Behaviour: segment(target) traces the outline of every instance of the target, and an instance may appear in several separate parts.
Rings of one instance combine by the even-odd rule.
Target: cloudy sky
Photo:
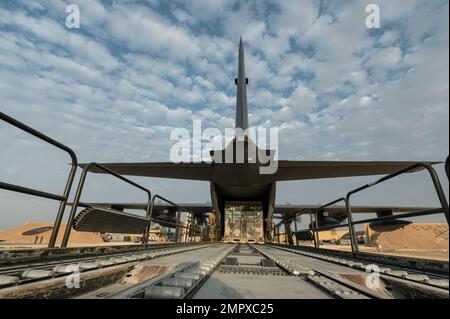
[[[212,127],[234,127],[237,44],[242,34],[245,44],[250,122],[253,126],[279,127],[279,158],[294,160],[444,160],[449,152],[449,13],[448,1],[391,0],[381,1],[271,1],[135,0],[14,1],[2,0],[0,6],[0,110],[57,139],[75,149],[80,162],[169,161],[170,133],[174,127],[192,127],[192,119],[200,119]],[[68,171],[68,157],[4,123],[0,123],[0,180],[61,194]],[[276,202],[311,204],[323,203],[341,196],[351,189],[376,177],[279,183]],[[433,205],[436,200],[425,174],[405,177],[361,196],[358,200],[366,204]],[[52,220],[56,211],[56,203],[3,191],[0,195],[0,229],[31,220]],[[133,178],[155,191],[176,201],[193,202],[209,202],[208,183],[145,178]],[[90,176],[83,200],[110,201],[144,201],[144,195],[106,176]],[[78,30],[65,28],[67,3],[79,4],[82,24]],[[370,2],[380,6],[381,25],[379,29],[367,29],[365,8]],[[447,191],[448,182],[441,165],[437,168]]]

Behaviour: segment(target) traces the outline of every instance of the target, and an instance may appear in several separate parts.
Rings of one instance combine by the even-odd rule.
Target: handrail
[[[379,217],[366,219],[363,220],[353,221],[353,225],[363,224],[368,223],[380,221],[386,221],[404,218],[423,216],[431,215],[436,214],[442,211],[442,208],[432,208],[434,209],[429,209],[421,211],[406,213],[396,215]],[[312,227],[303,230],[309,230],[313,231],[314,235],[317,233],[317,240],[318,242],[319,232],[333,229],[338,228],[349,227],[349,223],[332,225],[329,226],[315,227],[311,217],[311,223]],[[316,236],[314,236],[315,243],[315,247],[319,249],[319,242],[316,246]],[[345,200],[344,198],[340,200]]]
[[[30,188],[16,185],[3,182],[0,181],[0,188],[3,189],[11,191],[20,193],[27,194],[43,198],[61,201],[65,199],[64,196],[54,194],[42,191],[37,190]]]
[[[318,222],[318,212],[319,212],[324,209],[339,202],[344,201],[344,202],[347,208],[347,199],[343,197],[342,197],[323,205],[322,205],[314,210],[315,216],[314,234],[314,238],[316,239],[317,244],[317,248],[319,247],[320,243],[319,239],[319,235],[318,231],[325,230],[324,228],[329,228],[327,227],[319,227]],[[349,228],[349,233],[351,241],[351,245],[352,251],[357,251],[357,246],[353,243],[357,241],[356,232],[352,223],[351,224],[352,219],[352,215],[348,214],[348,208],[347,211],[347,216],[348,222],[347,224],[339,225],[334,225],[330,226],[329,230],[334,228],[348,226]]]
[[[342,197],[340,198],[339,198],[326,204],[319,206],[321,207],[315,208],[313,209],[317,211],[317,212],[326,208],[337,203],[342,202],[340,201],[345,201],[345,199],[346,198]]]
[[[312,228],[313,236],[314,246],[315,248],[319,248],[319,242],[317,237],[316,236],[316,227],[315,222],[317,222],[313,219],[313,215],[314,215],[311,211],[309,215],[310,216],[311,230]]]
[[[331,226],[323,228],[318,226],[318,213],[326,208],[339,202],[344,201],[345,203],[345,199],[346,198],[342,197],[328,203],[315,208],[310,209],[310,213],[309,213],[311,225],[311,227],[303,230],[309,230],[313,232],[313,236],[314,246],[316,248],[320,248],[320,243],[319,232],[323,230],[336,228],[339,227],[348,226],[348,224],[342,225],[344,224],[340,224],[335,226]],[[295,220],[300,213],[296,213],[293,218]],[[314,215],[314,220],[313,218]]]
[[[369,184],[364,185],[349,192],[346,197],[342,197],[319,207],[312,209],[311,213],[315,215],[315,226],[311,217],[311,228],[308,230],[312,230],[314,235],[314,243],[316,248],[319,248],[319,232],[321,231],[349,226],[350,239],[352,248],[352,252],[359,252],[359,249],[354,225],[379,221],[384,221],[412,217],[431,215],[443,212],[448,222],[448,204],[437,174],[433,167],[429,163],[418,162],[383,177]],[[350,202],[350,198],[354,194],[405,173],[412,171],[417,171],[417,168],[423,168],[428,171],[430,175],[441,205],[441,208],[435,208],[427,210],[374,218],[366,219],[357,221],[353,221]],[[318,213],[327,207],[342,201],[345,203],[348,222],[345,224],[340,224],[322,227],[318,227]]]
[[[312,231],[313,237],[314,246],[315,248],[319,248],[319,243],[318,232],[317,234],[315,223],[317,223],[317,220],[314,220],[312,216],[315,214],[312,211],[309,213],[311,226],[310,228],[303,229],[303,228],[299,230],[297,229],[297,225],[296,221],[297,217],[301,214],[295,214],[293,218],[295,229],[294,227],[294,232],[297,233],[307,231]],[[296,234],[296,246],[299,246],[299,240]]]
[[[449,170],[450,172],[450,156],[447,156],[447,158],[445,164],[445,171],[448,179],[450,179],[449,174],[450,174]]]
[[[433,210],[427,214],[436,214],[442,211],[446,219],[449,224],[449,207],[442,187],[436,172],[430,164],[422,162],[419,162],[399,170],[391,174],[385,176],[379,179],[374,182],[364,185],[349,192],[346,196],[346,202],[348,221],[349,225],[353,226],[355,224],[350,216],[352,215],[350,201],[351,196],[366,189],[370,188],[380,183],[393,178],[402,174],[421,168],[426,169],[430,175],[438,197],[441,205],[441,209]],[[396,219],[409,216],[406,214],[399,214],[394,216],[396,218],[391,217],[390,219]],[[356,250],[354,251],[359,252],[358,244],[355,237],[354,242]],[[424,212],[417,212],[416,215]],[[384,218],[385,221],[388,218]],[[362,221],[358,221],[359,224]],[[380,217],[378,220],[382,219]]]
[[[148,197],[146,211],[146,217],[150,217],[149,216],[151,205],[151,194],[150,190],[118,174],[112,170],[106,167],[95,162],[90,162],[92,163],[87,164],[83,169],[75,195],[73,204],[70,213],[67,225],[65,231],[61,247],[67,247],[73,222],[80,199],[87,175],[91,167],[96,167],[113,176],[137,188],[142,190],[147,193]]]
[[[177,242],[180,238],[179,237],[179,228],[183,228],[188,229],[190,234],[192,226],[187,227],[181,224],[180,225],[181,212],[182,210],[192,215],[192,217],[194,220],[194,234],[195,232],[195,215],[192,211],[185,207],[180,206],[177,204],[161,196],[162,195],[155,194],[152,199],[151,211],[150,212],[149,217],[150,223],[148,227],[147,234],[148,234],[151,228],[151,222],[154,221],[158,223],[159,220],[153,218],[153,211],[155,204],[155,199],[157,198],[174,206],[177,210],[177,221],[178,222],[174,223],[163,221],[167,224],[175,225],[176,229],[176,238]]]
[[[431,209],[415,212],[406,213],[389,216],[378,217],[355,221],[353,221],[354,226],[355,225],[374,222],[381,221],[386,221],[399,219],[403,218],[407,218],[432,215],[442,212],[442,208],[434,208],[432,209]]]
[[[149,221],[150,221],[147,231],[146,229],[146,234],[148,234],[150,231],[151,227],[151,223],[153,219],[153,212],[155,200],[157,198],[170,204],[174,206],[177,210],[176,222],[176,226],[175,241],[178,242],[179,240],[179,222],[181,213],[180,209],[182,208],[175,203],[157,194],[155,194],[152,199],[152,203],[151,208],[149,215]],[[146,235],[144,237],[144,241],[147,241],[147,235]]]
[[[9,116],[2,112],[0,112],[0,119],[54,146],[66,152],[70,155],[72,163],[71,164],[71,169],[65,185],[64,191],[62,196],[49,193],[29,188],[11,184],[0,182],[0,189],[4,189],[15,192],[18,192],[34,196],[60,201],[60,203],[48,246],[50,248],[54,248],[62,220],[73,182],[77,168],[78,161],[75,153],[72,149],[61,143]]]
[[[4,121],[40,139],[60,149],[66,151],[70,155],[73,162],[77,162],[77,158],[75,153],[72,149],[61,143],[40,132],[21,122],[9,116],[2,112],[0,112],[0,118]]]

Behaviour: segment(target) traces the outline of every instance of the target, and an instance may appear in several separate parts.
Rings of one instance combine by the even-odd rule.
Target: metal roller
[[[380,267],[379,269],[379,273],[383,273],[381,274],[388,272],[389,272],[393,269],[385,267]],[[373,270],[369,270],[367,271],[374,272],[374,270]]]
[[[202,275],[203,276],[204,276],[208,273],[210,269],[209,268],[199,267],[193,267],[191,271],[194,273],[198,273]]]
[[[81,271],[91,270],[100,268],[100,265],[96,262],[81,262],[79,266]]]
[[[16,276],[14,276],[0,275],[0,286],[3,285],[8,285],[18,283],[20,280],[20,278]]]
[[[406,274],[401,277],[409,280],[418,281],[420,281],[425,282],[431,279],[426,275],[422,274]]]
[[[445,279],[427,279],[429,280],[425,280],[424,282],[444,288],[448,289],[449,287],[449,281]]]
[[[181,298],[184,294],[185,290],[182,288],[178,287],[156,286],[152,286],[145,289],[144,296],[145,299],[177,299]]]
[[[116,263],[115,261],[111,259],[106,259],[108,260],[99,260],[95,262],[101,267],[105,267],[115,265]]]
[[[198,266],[201,268],[206,268],[210,269],[214,267],[216,265],[213,263],[205,263],[201,262]]]
[[[390,271],[386,271],[385,274],[386,274],[398,277],[403,277],[408,275],[408,272],[399,270],[392,270]]]
[[[127,261],[132,262],[139,260],[139,257],[134,255],[133,256],[127,257],[126,256]]]
[[[189,289],[194,283],[194,279],[174,277],[172,278],[168,278],[163,280],[161,284],[164,286],[176,287],[180,287],[185,289]]]
[[[360,262],[349,262],[348,265],[353,268],[360,268],[364,267],[364,264]]]
[[[54,272],[51,270],[31,269],[27,269],[21,274],[21,278],[24,279],[35,279],[39,278],[52,277],[54,276]]]
[[[78,265],[58,265],[53,268],[53,272],[59,274],[68,274],[74,272],[77,267],[78,269]]]
[[[116,264],[122,264],[128,262],[128,259],[123,257],[118,257],[120,258],[115,258],[114,260]]]
[[[174,275],[175,278],[184,278],[196,280],[200,280],[203,276],[199,273],[189,272],[179,272]]]

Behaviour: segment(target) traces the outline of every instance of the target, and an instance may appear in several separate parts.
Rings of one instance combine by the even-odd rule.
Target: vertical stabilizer
[[[245,131],[248,127],[248,114],[247,99],[246,86],[249,80],[245,76],[244,50],[242,39],[241,37],[239,45],[238,70],[238,76],[235,82],[237,86],[236,109],[236,128],[240,128]]]

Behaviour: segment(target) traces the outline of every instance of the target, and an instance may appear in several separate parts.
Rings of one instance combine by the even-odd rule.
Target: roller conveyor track
[[[15,288],[25,287],[42,284],[64,278],[69,274],[64,271],[65,266],[76,262],[82,273],[89,274],[121,268],[116,279],[95,287],[80,294],[68,296],[72,298],[157,299],[161,298],[178,299],[195,299],[202,298],[223,299],[256,298],[360,299],[425,298],[448,298],[448,279],[437,276],[424,275],[418,271],[413,273],[385,267],[379,264],[382,285],[374,289],[366,287],[365,280],[369,274],[365,269],[365,264],[360,261],[320,254],[305,253],[295,249],[270,245],[252,244],[198,243],[194,245],[181,245],[156,249],[79,259],[70,259],[48,263],[23,265],[15,269],[2,268],[2,276],[19,277],[18,281],[9,283],[9,287],[0,290],[0,299],[3,292]],[[160,271],[145,277],[147,271]],[[39,292],[36,298],[46,297]]]
[[[378,270],[382,276],[387,277],[395,278],[423,285],[446,290],[449,291],[449,278],[448,274],[431,272],[419,270],[417,269],[397,267],[392,265],[386,265],[377,263]],[[300,255],[313,258],[340,265],[360,270],[366,272],[367,266],[372,264],[356,259],[339,257],[317,252],[305,252],[300,250],[287,247],[274,246],[274,248]]]
[[[324,274],[326,272],[320,274],[300,265],[293,269],[285,263],[281,262],[262,249],[266,245],[239,245],[237,249],[233,250],[224,261],[222,265],[216,268],[214,272],[192,298],[204,298],[208,295],[212,298],[307,298],[328,299],[332,298],[347,299],[358,299],[385,298],[382,294],[371,293],[340,280],[336,277]]]
[[[133,287],[112,296],[109,298],[126,299],[130,298],[135,299],[159,299],[163,298],[172,299],[186,299],[191,298],[202,285],[210,276],[230,252],[236,245],[225,244],[219,245],[205,257],[193,262],[181,263],[171,271],[160,276],[139,284]]]
[[[303,276],[309,280],[315,282],[314,276],[324,277],[333,279],[373,297],[398,298],[449,298],[448,277],[420,273],[419,271],[413,272],[409,272],[399,269],[393,269],[383,265],[377,265],[380,279],[382,284],[379,289],[368,289],[365,284],[365,280],[368,275],[372,274],[372,268],[368,268],[369,264],[357,260],[353,260],[346,258],[341,258],[315,253],[306,253],[286,247],[276,247],[268,245],[253,246],[266,256],[291,273],[298,276]]]
[[[387,280],[382,273],[380,283],[377,287],[366,285],[366,279],[372,274],[367,272],[363,264],[347,260],[342,265],[326,260],[300,255],[293,252],[267,245],[259,245],[238,245],[227,254],[219,264],[214,266],[207,275],[207,279],[199,280],[196,285],[195,293],[188,294],[188,298],[328,298],[351,299],[382,299],[405,298],[448,298],[448,288],[423,282],[418,282],[416,277],[404,277],[394,278],[398,281]],[[172,291],[171,287],[147,288],[151,293],[141,294],[141,298],[161,298],[161,290]],[[186,298],[186,295],[176,293],[178,288],[174,287],[172,298]],[[395,269],[391,276],[396,276]],[[438,280],[436,277],[429,280]],[[387,269],[380,266],[383,271]],[[176,287],[176,282],[171,284]],[[417,272],[414,276],[420,276]],[[254,261],[260,259],[259,263]]]
[[[388,296],[375,292],[368,291],[338,278],[324,271],[320,273],[303,268],[306,278],[297,277],[298,273],[281,264],[276,263],[258,248],[248,245],[233,245],[193,264],[186,264],[149,282],[141,284],[138,289],[134,287],[116,296],[118,298],[170,298],[175,299],[196,298],[265,298],[328,298],[355,299],[388,298]],[[248,286],[246,280],[250,279]],[[289,292],[289,288],[294,288]]]
[[[174,244],[170,246],[160,247],[156,245],[149,249],[130,252],[118,252],[96,256],[92,256],[73,258],[67,258],[60,260],[56,260],[44,262],[38,262],[22,263],[18,265],[12,264],[12,265],[0,267],[0,289],[7,287],[26,284],[43,280],[65,276],[71,272],[66,270],[68,265],[74,265],[79,267],[81,272],[104,268],[122,264],[134,263],[150,259],[191,250],[203,248],[211,244],[204,244],[195,243],[191,244]]]

